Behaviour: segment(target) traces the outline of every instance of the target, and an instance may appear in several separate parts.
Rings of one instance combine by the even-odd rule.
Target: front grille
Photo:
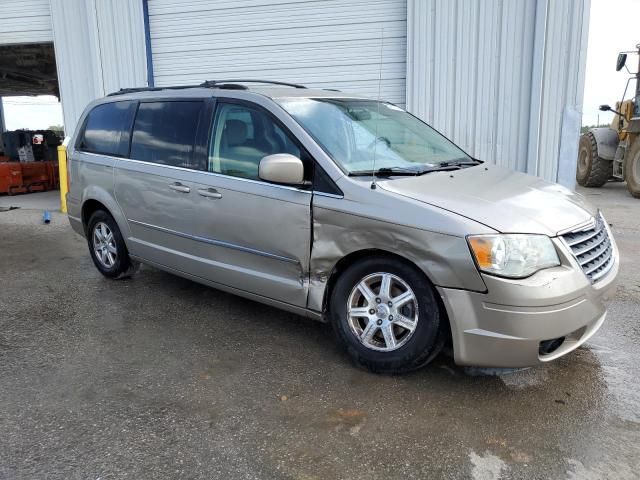
[[[562,237],[567,244],[571,249],[574,256],[589,279],[594,283],[606,275],[613,265],[614,261],[613,254],[613,246],[602,216],[599,213],[595,220],[595,225],[564,234]]]

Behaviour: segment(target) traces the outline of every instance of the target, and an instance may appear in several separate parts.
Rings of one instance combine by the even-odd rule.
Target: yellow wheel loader
[[[627,182],[627,187],[632,196],[640,199],[640,61],[638,65],[638,71],[632,72],[626,67],[627,55],[636,55],[640,58],[640,44],[638,44],[635,51],[621,52],[618,56],[616,67],[617,72],[624,68],[631,74],[626,87],[621,101],[616,103],[615,108],[605,105],[600,106],[600,111],[609,111],[616,113],[609,127],[591,129],[580,137],[576,177],[578,184],[587,187],[600,187],[610,180]],[[631,80],[635,80],[634,98],[624,100]]]

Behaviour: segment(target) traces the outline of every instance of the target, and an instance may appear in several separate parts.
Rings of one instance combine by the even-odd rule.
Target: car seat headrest
[[[224,133],[226,140],[228,146],[235,146],[244,144],[247,138],[247,125],[243,121],[234,119],[229,119],[225,121]]]

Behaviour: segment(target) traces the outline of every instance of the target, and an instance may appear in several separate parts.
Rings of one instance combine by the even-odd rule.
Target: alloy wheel
[[[92,236],[93,240],[93,249],[96,257],[103,266],[109,269],[113,267],[117,259],[117,249],[113,233],[107,224],[103,222],[98,222],[94,227]]]
[[[381,272],[368,275],[359,281],[349,295],[347,308],[348,322],[352,332],[364,346],[373,350],[386,352],[395,350],[406,344],[415,331],[418,321],[418,302],[414,293],[407,283],[399,277],[390,273]]]

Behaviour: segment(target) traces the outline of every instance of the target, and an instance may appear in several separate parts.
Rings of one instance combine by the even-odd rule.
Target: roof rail
[[[115,92],[110,93],[106,96],[111,96],[122,95],[130,93],[159,91],[164,90],[178,90],[194,88],[211,88],[234,89],[243,90],[249,88],[239,83],[259,83],[286,86],[302,89],[306,89],[306,87],[302,85],[284,82],[266,80],[244,79],[238,80],[208,80],[198,85],[182,85],[170,86],[148,87],[143,87],[123,88]]]
[[[248,83],[257,83],[277,85],[283,86],[287,86],[300,89],[306,89],[307,87],[303,85],[285,82],[267,80],[253,79],[233,79],[231,80],[210,80],[206,81],[199,86],[204,87],[210,88],[215,87],[219,87],[223,84]]]
[[[194,88],[199,88],[201,85],[180,85],[176,86],[152,87],[140,87],[122,88],[115,92],[109,93],[107,96],[123,95],[124,94],[140,92],[151,91],[159,91],[167,89],[171,89],[176,90]]]

